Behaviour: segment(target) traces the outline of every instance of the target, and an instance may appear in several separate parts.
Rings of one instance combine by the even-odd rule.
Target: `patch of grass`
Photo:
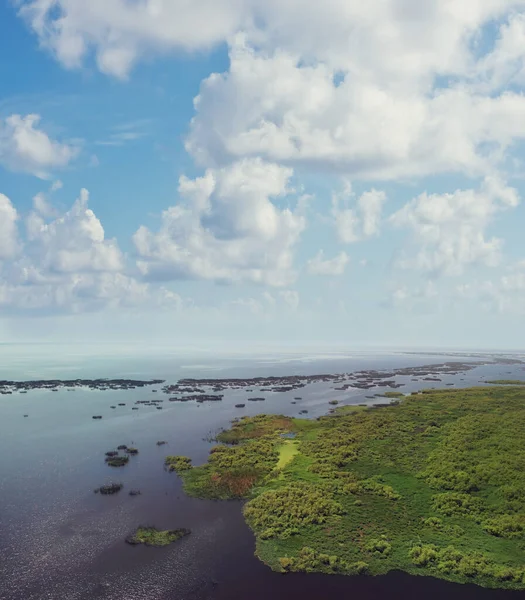
[[[298,443],[291,440],[287,440],[277,448],[279,455],[278,461],[276,467],[278,469],[282,469],[288,465],[299,452]]]
[[[273,436],[277,433],[282,433],[294,431],[294,420],[289,417],[278,415],[258,415],[254,417],[244,417],[240,419],[228,430],[220,432],[216,437],[217,441],[224,444],[238,444],[245,440],[252,440],[269,436]]]
[[[402,392],[396,391],[387,391],[385,392],[384,392],[383,396],[387,398],[401,398],[405,396],[406,395]]]
[[[139,527],[134,533],[126,539],[126,542],[133,545],[143,544],[149,546],[154,546],[159,547],[166,546],[190,534],[190,530],[186,529],[166,530],[162,531],[152,527]]]
[[[334,410],[335,414],[341,415],[348,414],[365,411],[369,409],[369,407],[365,405],[342,405],[344,406],[339,406]]]

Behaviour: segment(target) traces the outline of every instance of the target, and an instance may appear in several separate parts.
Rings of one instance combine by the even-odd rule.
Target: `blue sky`
[[[523,347],[525,294],[524,190],[525,124],[525,3],[521,0],[464,1],[462,10],[451,0],[422,4],[414,0],[369,1],[329,0],[323,10],[312,0],[293,0],[284,7],[275,0],[196,0],[192,2],[101,0],[21,0],[0,5],[0,341],[114,341],[243,345],[255,343],[367,346]]]

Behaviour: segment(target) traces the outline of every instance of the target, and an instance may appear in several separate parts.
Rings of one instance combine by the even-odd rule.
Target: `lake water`
[[[57,392],[39,390],[0,396],[0,599],[5,600],[81,600],[95,598],[127,600],[224,600],[344,598],[377,599],[441,598],[446,595],[468,600],[523,598],[523,594],[490,590],[397,573],[380,578],[274,574],[254,557],[254,537],[242,518],[240,502],[216,502],[186,498],[177,475],[164,471],[163,460],[168,453],[189,455],[196,465],[206,461],[211,443],[206,439],[237,416],[266,412],[296,416],[305,408],[310,419],[327,413],[329,400],[337,399],[346,404],[373,402],[365,397],[385,389],[335,391],[333,383],[320,383],[286,393],[265,393],[265,403],[247,403],[243,410],[234,407],[249,395],[242,390],[226,392],[222,403],[168,403],[166,395],[147,388],[124,391],[61,390]],[[42,378],[161,378],[172,384],[182,377],[217,378],[352,372],[363,369],[386,369],[441,363],[451,357],[372,353],[294,354],[216,357],[202,352],[185,352],[69,351],[58,356],[52,347],[0,346],[0,379],[23,380]],[[471,386],[492,378],[524,378],[523,366],[488,365],[457,375],[444,376],[439,384],[398,377],[403,392],[454,382],[458,386]],[[140,524],[167,528],[190,527],[192,535],[167,548],[130,547],[123,540]],[[141,452],[123,469],[112,469],[104,463],[104,453],[120,444],[135,445]],[[100,496],[92,490],[109,481],[122,481],[125,490],[114,496]],[[136,400],[164,399],[163,410],[141,405],[139,410],[131,411]],[[135,487],[142,490],[141,496],[130,497],[126,491]],[[167,440],[168,446],[157,446],[157,440]],[[92,415],[103,415],[103,420],[93,420]],[[292,405],[295,395],[303,399]]]

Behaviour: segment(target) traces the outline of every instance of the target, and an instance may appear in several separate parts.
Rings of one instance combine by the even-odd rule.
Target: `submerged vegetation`
[[[190,534],[191,530],[185,529],[167,530],[163,531],[159,530],[154,527],[139,527],[133,535],[129,536],[126,540],[127,543],[134,545],[143,544],[149,546],[154,546],[159,547],[166,546]]]
[[[428,390],[383,408],[337,407],[334,415],[312,420],[266,415],[238,419],[230,430],[221,432],[206,464],[194,468],[186,457],[168,457],[165,463],[182,477],[187,494],[209,498],[245,498],[244,517],[257,536],[256,554],[276,571],[313,571],[348,574],[382,574],[394,569],[491,587],[525,589],[525,388],[504,386],[467,389]]]

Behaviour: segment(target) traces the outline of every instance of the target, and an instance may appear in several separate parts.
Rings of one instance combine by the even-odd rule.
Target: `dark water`
[[[247,403],[244,410],[233,406],[248,396],[243,390],[227,393],[222,403],[169,403],[165,395],[147,389],[126,391],[33,391],[25,395],[0,396],[0,599],[5,600],[163,599],[178,600],[297,598],[442,598],[446,595],[462,599],[491,600],[518,597],[518,593],[501,592],[397,573],[378,578],[311,575],[280,575],[272,572],[254,557],[254,537],[242,519],[240,502],[215,502],[186,498],[176,475],[165,472],[162,462],[166,454],[187,454],[197,463],[205,461],[211,444],[204,440],[209,433],[226,426],[234,416],[264,412],[282,413],[295,416],[306,407],[309,418],[327,413],[330,398],[356,404],[382,389],[334,391],[329,384],[316,384],[288,393],[265,394],[266,403]],[[57,364],[18,360],[0,370],[0,379],[27,379],[37,377],[161,377],[173,382],[180,377],[235,377],[348,372],[365,368],[385,369],[443,362],[441,357],[367,354],[323,357],[285,356],[278,358],[196,358],[164,357],[87,359],[84,355],[65,361],[65,372]],[[193,534],[177,544],[163,549],[127,546],[122,540],[140,524],[166,528],[189,527]],[[465,387],[492,378],[524,378],[523,366],[483,366],[462,375],[444,376],[441,385],[451,382]],[[122,443],[135,445],[141,451],[124,469],[112,469],[104,464],[104,452]],[[93,489],[112,480],[122,481],[125,489],[117,495],[106,497],[93,494]],[[404,392],[434,386],[436,382],[412,382],[410,377],[399,378]],[[162,411],[148,405],[132,412],[135,400],[165,399]],[[133,487],[143,490],[140,496],[130,497],[126,492]],[[157,447],[156,440],[167,440],[169,445]],[[294,396],[303,396],[295,406],[290,403]],[[100,422],[90,418],[96,413],[104,416]],[[126,407],[108,408],[125,401]]]

